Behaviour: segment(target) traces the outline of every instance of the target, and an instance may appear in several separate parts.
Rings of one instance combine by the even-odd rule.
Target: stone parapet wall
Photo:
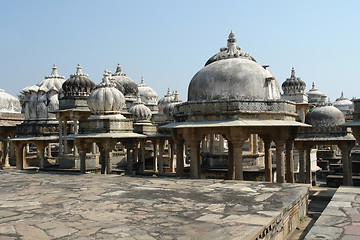
[[[80,120],[79,123],[79,132],[80,134],[91,133],[105,133],[126,132],[132,132],[133,130],[133,121],[128,119],[119,119],[106,118],[102,119],[94,119]]]

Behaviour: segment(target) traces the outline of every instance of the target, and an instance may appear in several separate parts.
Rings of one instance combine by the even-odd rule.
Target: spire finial
[[[51,75],[54,76],[58,76],[58,74],[56,64],[53,64],[52,72]]]
[[[76,73],[77,75],[81,75],[82,73],[82,68],[79,62],[77,65],[77,69]]]
[[[312,89],[315,89],[315,85],[313,81],[312,84]]]
[[[171,91],[169,87],[166,95],[167,96],[171,96]]]
[[[294,67],[292,67],[291,74],[291,78],[295,78],[295,71]]]
[[[145,84],[144,79],[144,77],[142,77],[141,80],[141,84]]]
[[[102,82],[106,85],[110,84],[109,83],[109,74],[107,69],[105,69],[104,72]]]
[[[344,95],[342,91],[341,94],[341,98],[344,98]]]
[[[179,102],[180,100],[179,99],[178,92],[179,91],[175,90],[174,97],[174,102]]]
[[[116,73],[121,73],[122,71],[120,63],[118,63],[116,71]]]

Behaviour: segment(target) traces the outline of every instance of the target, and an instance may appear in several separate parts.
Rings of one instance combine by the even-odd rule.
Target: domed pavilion
[[[257,134],[264,141],[265,155],[265,181],[272,181],[272,169],[270,147],[272,140],[276,145],[276,168],[277,182],[294,182],[294,169],[291,157],[293,142],[296,137],[300,127],[309,126],[294,120],[298,117],[295,103],[280,99],[280,90],[279,85],[273,74],[269,71],[268,67],[260,65],[250,54],[242,51],[236,44],[235,34],[231,32],[227,41],[227,47],[221,48],[220,52],[211,57],[206,63],[204,67],[197,72],[190,82],[188,89],[188,101],[174,106],[173,116],[176,122],[168,124],[162,127],[171,129],[173,138],[176,142],[177,156],[177,176],[183,176],[184,172],[183,150],[185,142],[190,148],[190,177],[195,178],[201,178],[201,168],[200,155],[202,143],[206,135],[215,134],[223,136],[228,142],[227,158],[228,172],[228,179],[244,179],[243,170],[243,159],[242,146],[251,134]],[[284,156],[284,149],[286,145],[286,164]]]
[[[15,137],[16,131],[16,125],[21,123],[25,117],[21,113],[20,101],[15,97],[7,93],[2,89],[0,89],[0,141],[1,139],[0,146],[1,151],[0,162],[0,168],[9,166],[9,157],[8,150],[10,147],[10,151],[13,152],[13,146],[9,146],[9,142],[8,138]]]
[[[354,102],[345,97],[344,96],[343,92],[341,92],[341,96],[338,98],[336,100],[333,104],[333,106],[339,109],[344,115],[346,120],[352,120],[352,114],[354,110]]]
[[[332,105],[326,104],[312,108],[311,111],[306,114],[305,123],[312,125],[311,128],[302,129],[299,135],[295,140],[295,146],[299,152],[299,182],[312,183],[312,173],[310,156],[311,150],[314,146],[321,145],[337,145],[340,149],[342,153],[343,177],[343,184],[350,186],[352,185],[352,166],[350,156],[350,152],[355,143],[355,139],[347,127],[344,126],[345,118],[341,111]]]

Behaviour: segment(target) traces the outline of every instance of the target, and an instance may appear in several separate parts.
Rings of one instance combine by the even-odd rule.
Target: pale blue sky
[[[269,65],[280,85],[290,75],[291,67],[295,66],[296,74],[306,82],[308,92],[312,82],[333,101],[340,96],[341,90],[347,98],[360,97],[359,85],[360,29],[360,1],[238,1],[189,1],[185,0],[177,1],[134,1],[48,0],[38,1],[0,0],[0,88],[13,95],[17,95],[22,88],[38,83],[50,74],[53,63],[57,63],[59,74],[67,78],[75,72],[77,63],[81,63],[83,70],[96,83],[100,82],[105,68],[114,72],[119,61],[124,72],[138,84],[143,75],[145,82],[157,91],[161,98],[169,87],[179,91],[181,99],[187,100],[187,87],[194,74],[201,69],[206,61],[222,47],[226,46],[226,41],[229,33],[232,29],[242,50],[248,52],[262,65]]]

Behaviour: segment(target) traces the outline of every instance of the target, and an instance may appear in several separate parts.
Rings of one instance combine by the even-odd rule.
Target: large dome
[[[125,73],[123,73],[121,67],[119,63],[118,65],[115,73],[111,75],[111,81],[115,83],[116,87],[123,93],[125,97],[132,97],[136,98],[136,97],[138,94],[138,89],[137,85],[131,78],[127,77]]]
[[[156,105],[158,100],[158,95],[155,90],[148,86],[145,82],[143,77],[142,76],[141,82],[138,86],[138,89],[141,100],[144,104],[149,104]]]
[[[229,36],[227,48],[222,48],[219,53],[209,59],[205,67],[195,74],[190,83],[188,89],[188,101],[200,101],[223,100],[261,100],[280,99],[280,91],[278,83],[272,74],[267,68],[262,66],[253,59],[249,54],[241,52],[239,47],[235,45],[236,40],[232,31]]]
[[[2,89],[0,89],[0,112],[11,113],[20,113],[21,109],[19,100],[15,97],[7,93]]]
[[[89,96],[91,92],[95,86],[95,83],[91,81],[88,77],[88,74],[86,74],[82,73],[82,69],[80,65],[81,64],[78,64],[76,73],[75,74],[71,74],[69,79],[66,80],[62,85],[63,92],[65,96]]]
[[[103,78],[103,82],[96,86],[96,87],[91,93],[87,100],[89,108],[93,114],[97,115],[120,114],[122,110],[125,106],[125,99],[122,93],[116,88],[114,84],[109,81],[109,75],[106,70]]]
[[[319,106],[314,108],[309,112],[306,115],[305,119],[305,123],[312,125],[312,127],[317,128],[335,127],[345,123],[345,118],[343,114],[340,110],[333,106],[328,106],[324,105],[326,106]]]

